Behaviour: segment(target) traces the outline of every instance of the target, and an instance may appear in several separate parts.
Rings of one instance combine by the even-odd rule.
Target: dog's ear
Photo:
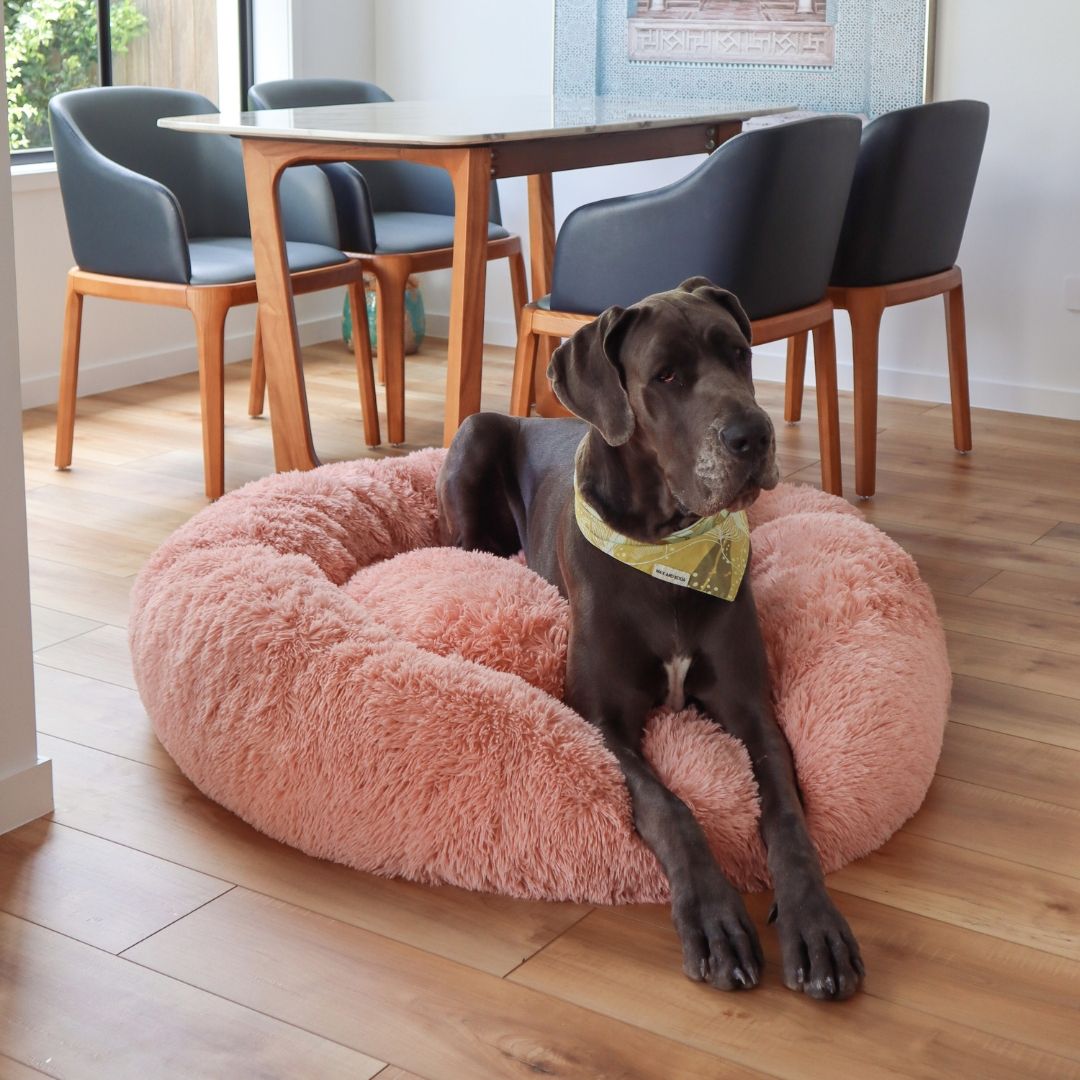
[[[557,397],[569,410],[598,429],[605,441],[612,446],[623,445],[635,431],[635,420],[625,388],[619,353],[622,341],[636,314],[635,310],[612,307],[581,329],[554,351],[548,370],[548,378]]]
[[[748,343],[751,341],[751,323],[738,298],[731,292],[715,285],[703,276],[696,276],[681,282],[679,289],[690,293],[697,297],[716,303],[731,314]]]

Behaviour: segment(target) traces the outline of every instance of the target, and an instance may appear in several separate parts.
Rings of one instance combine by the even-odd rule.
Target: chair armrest
[[[187,236],[181,207],[174,193],[158,181],[120,165],[95,150],[61,115],[52,113],[53,144],[71,244],[76,263],[82,270],[124,277],[187,284],[191,275]]]
[[[368,161],[358,160],[350,163],[367,183],[371,212],[398,211],[455,216],[455,195],[452,181],[447,171],[439,167],[408,161]],[[490,187],[488,220],[496,224],[502,224],[499,194],[497,182],[492,180]]]
[[[373,253],[375,249],[375,228],[370,193],[364,177],[352,164],[339,162],[321,166],[332,191],[337,218],[340,246],[346,252]]]
[[[281,177],[279,192],[283,231],[286,240],[303,242],[341,249],[345,248],[332,186],[323,169],[317,166],[300,166],[287,169]]]

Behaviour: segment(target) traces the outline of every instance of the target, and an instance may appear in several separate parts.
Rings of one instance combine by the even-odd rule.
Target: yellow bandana
[[[750,529],[745,511],[721,511],[667,537],[656,543],[646,543],[634,540],[612,529],[586,500],[580,490],[575,469],[575,517],[582,535],[594,546],[621,562],[656,578],[730,601],[735,599],[748,564],[750,549]]]

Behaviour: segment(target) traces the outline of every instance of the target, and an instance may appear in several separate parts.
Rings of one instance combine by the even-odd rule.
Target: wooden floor
[[[665,908],[526,903],[382,880],[301,856],[261,836],[195,792],[155,741],[133,688],[125,632],[129,586],[142,561],[166,535],[203,506],[196,379],[184,376],[81,401],[72,472],[52,471],[53,412],[44,408],[26,413],[28,500],[41,751],[55,762],[56,813],[0,839],[0,1077],[123,1078],[474,1078],[527,1076],[656,1078],[763,1077],[869,1080],[880,1077],[1080,1078],[1080,423],[976,411],[974,454],[953,453],[947,407],[883,400],[877,498],[863,511],[914,554],[937,599],[955,671],[954,706],[937,777],[923,810],[881,851],[831,877],[833,892],[862,943],[869,971],[866,992],[843,1006],[817,1004],[782,988],[772,931],[762,931],[770,963],[761,989],[731,996],[686,981]],[[363,452],[355,382],[348,353],[334,344],[307,349],[308,386],[317,444],[326,461]],[[245,417],[247,365],[229,368],[227,457],[230,488],[270,471],[269,424]],[[409,364],[408,432],[413,446],[440,440],[442,362],[437,345]],[[810,394],[803,425],[777,427],[786,476],[817,481],[816,427]],[[490,349],[485,404],[499,409],[508,401],[510,352]],[[765,384],[759,396],[779,418],[782,390]],[[762,926],[769,898],[755,896],[750,907]],[[845,470],[853,476],[848,423]]]

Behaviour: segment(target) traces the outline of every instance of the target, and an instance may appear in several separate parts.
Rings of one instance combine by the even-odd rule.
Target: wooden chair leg
[[[792,423],[800,421],[804,389],[805,367],[808,339],[808,332],[802,332],[789,338],[787,342],[787,360],[784,416],[786,421]]]
[[[385,387],[386,383],[386,353],[381,347],[381,339],[375,358],[377,382],[379,386]],[[377,328],[380,323],[380,315],[377,299],[376,318]],[[376,296],[381,296],[378,283],[378,279],[376,276]]]
[[[405,315],[404,294],[408,277],[408,265],[403,259],[374,264],[377,293],[377,340],[380,369],[385,371],[388,437],[391,444],[402,444],[405,440],[404,408],[405,402],[404,369],[405,353]]]
[[[360,279],[348,285],[353,323],[353,343],[362,413],[365,442],[370,447],[378,446],[381,441],[373,362],[372,356],[364,286]]]
[[[849,290],[846,305],[851,322],[853,360],[856,491],[860,497],[867,498],[874,496],[876,488],[876,446],[879,330],[885,305],[882,290],[875,288]]]
[[[200,394],[202,421],[205,490],[208,499],[218,499],[224,492],[224,327],[229,308],[227,302],[209,290],[195,292],[190,303],[195,320],[198,349]]]
[[[75,418],[83,304],[84,296],[78,291],[73,277],[69,275],[67,282],[58,402],[55,456],[55,466],[59,469],[67,469],[72,464],[73,438]]]
[[[528,290],[524,260],[522,255],[519,251],[510,255],[508,259],[513,297],[515,320],[519,333],[521,329],[523,309],[528,302]]]
[[[533,332],[533,309],[524,305],[520,310],[520,318],[509,414],[523,418],[529,415],[532,402],[536,363],[541,338]]]
[[[814,354],[816,387],[816,405],[819,434],[819,451],[821,455],[821,481],[823,490],[839,496],[843,495],[834,322],[831,317],[828,321],[813,329]],[[805,358],[806,338],[805,332],[802,336],[802,350]],[[802,379],[800,375],[799,385],[801,398]]]
[[[955,449],[965,453],[972,449],[972,439],[968,376],[965,310],[962,281],[944,295],[950,379],[951,402]]]
[[[256,308],[256,321],[254,334],[249,392],[249,415],[254,418],[263,415],[265,400],[265,366],[262,345],[261,325]]]

